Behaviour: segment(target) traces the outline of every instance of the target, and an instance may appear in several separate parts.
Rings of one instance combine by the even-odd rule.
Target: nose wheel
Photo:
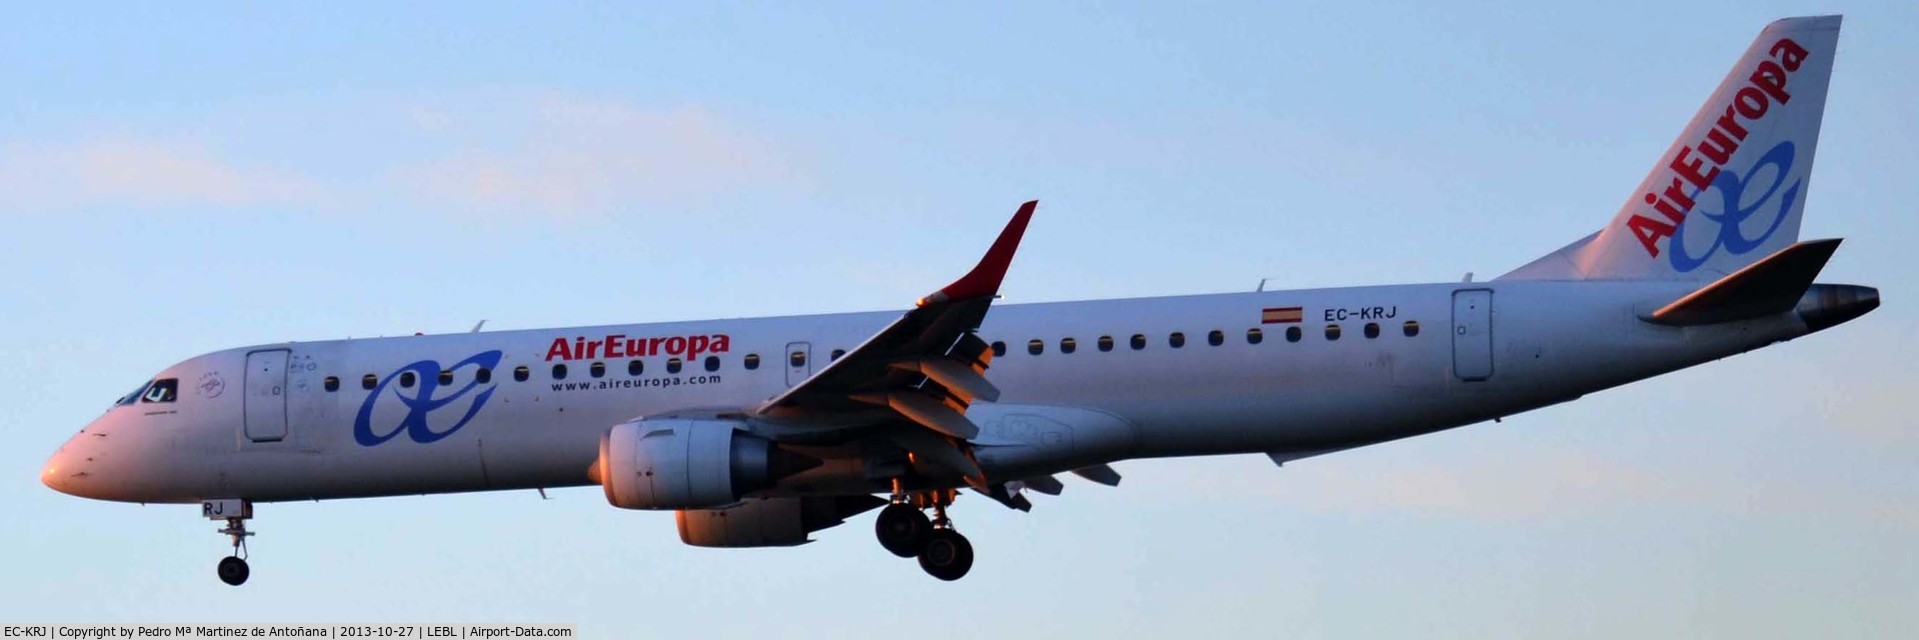
[[[232,586],[240,586],[250,578],[250,568],[247,562],[246,538],[256,535],[247,530],[245,523],[251,516],[251,502],[242,500],[217,500],[203,502],[203,515],[211,519],[225,521],[226,526],[216,532],[228,536],[232,542],[233,554],[219,561],[216,573],[222,582]]]
[[[218,564],[217,571],[220,580],[229,585],[237,586],[244,584],[250,575],[250,569],[246,560],[237,556],[230,556],[222,559]]]
[[[954,530],[946,512],[955,495],[952,489],[908,494],[896,494],[890,504],[880,512],[875,526],[876,536],[884,549],[900,558],[915,558],[926,573],[944,581],[958,580],[969,572],[974,560],[973,548],[965,536]],[[923,511],[929,507],[935,511],[931,519]]]

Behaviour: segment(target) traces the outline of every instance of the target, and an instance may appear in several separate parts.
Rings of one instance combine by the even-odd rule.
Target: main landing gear
[[[246,560],[246,538],[256,534],[246,529],[245,521],[252,517],[252,503],[245,500],[212,500],[203,502],[203,516],[213,520],[225,520],[226,526],[216,532],[230,537],[234,553],[217,564],[217,574],[221,581],[229,585],[238,586],[245,583],[250,576],[250,568]]]
[[[886,550],[902,558],[917,557],[922,569],[936,578],[947,581],[957,580],[967,574],[973,564],[974,554],[969,541],[953,528],[945,512],[956,494],[951,489],[911,494],[896,493],[888,506],[881,511],[876,522],[876,537]],[[928,506],[935,511],[931,520],[923,512]]]

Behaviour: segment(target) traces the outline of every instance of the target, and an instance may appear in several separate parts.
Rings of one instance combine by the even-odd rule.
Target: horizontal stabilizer
[[[1093,482],[1108,486],[1117,486],[1122,478],[1111,466],[1100,464],[1072,470],[1071,473]]]
[[[1840,238],[1796,243],[1712,283],[1644,317],[1645,321],[1672,326],[1695,326],[1744,320],[1787,312],[1795,307],[1840,244]]]

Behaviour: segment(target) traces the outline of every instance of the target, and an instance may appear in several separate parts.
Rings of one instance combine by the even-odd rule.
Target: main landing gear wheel
[[[228,585],[237,586],[244,584],[250,575],[250,568],[245,560],[236,556],[230,556],[221,560],[218,565],[217,571],[220,579]]]
[[[920,509],[906,503],[893,503],[883,509],[878,516],[875,527],[878,540],[883,548],[902,559],[917,556],[924,546],[932,530],[932,523]]]
[[[955,581],[966,575],[973,564],[974,553],[969,541],[961,534],[949,528],[941,528],[932,531],[918,557],[919,565],[930,575],[944,581]]]
[[[954,530],[946,511],[956,496],[956,491],[950,489],[913,492],[901,491],[896,481],[892,502],[879,513],[875,526],[876,536],[887,551],[902,558],[916,557],[922,569],[942,581],[958,580],[969,572],[974,560],[974,550],[966,537]],[[934,513],[930,519],[923,510],[930,507]]]

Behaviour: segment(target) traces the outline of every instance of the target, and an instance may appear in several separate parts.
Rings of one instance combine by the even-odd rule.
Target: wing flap
[[[1024,487],[1046,495],[1059,496],[1062,492],[1065,485],[1051,475],[1030,477],[1022,480]]]
[[[924,375],[956,394],[963,396],[963,400],[981,399],[990,402],[997,401],[1001,392],[984,377],[982,368],[970,367],[950,359],[921,359],[891,363],[891,367]]]
[[[966,417],[962,411],[922,393],[910,391],[891,393],[866,393],[853,395],[854,399],[872,404],[887,406],[902,416],[921,426],[961,440],[970,440],[978,435],[979,428]]]
[[[1090,481],[1107,486],[1117,486],[1121,480],[1120,474],[1110,466],[1105,464],[1099,464],[1072,470],[1072,473]]]
[[[969,485],[977,488],[986,486],[986,480],[983,472],[975,461],[953,441],[929,431],[913,429],[901,429],[889,432],[888,439],[909,452],[915,463],[929,463],[961,474]]]

